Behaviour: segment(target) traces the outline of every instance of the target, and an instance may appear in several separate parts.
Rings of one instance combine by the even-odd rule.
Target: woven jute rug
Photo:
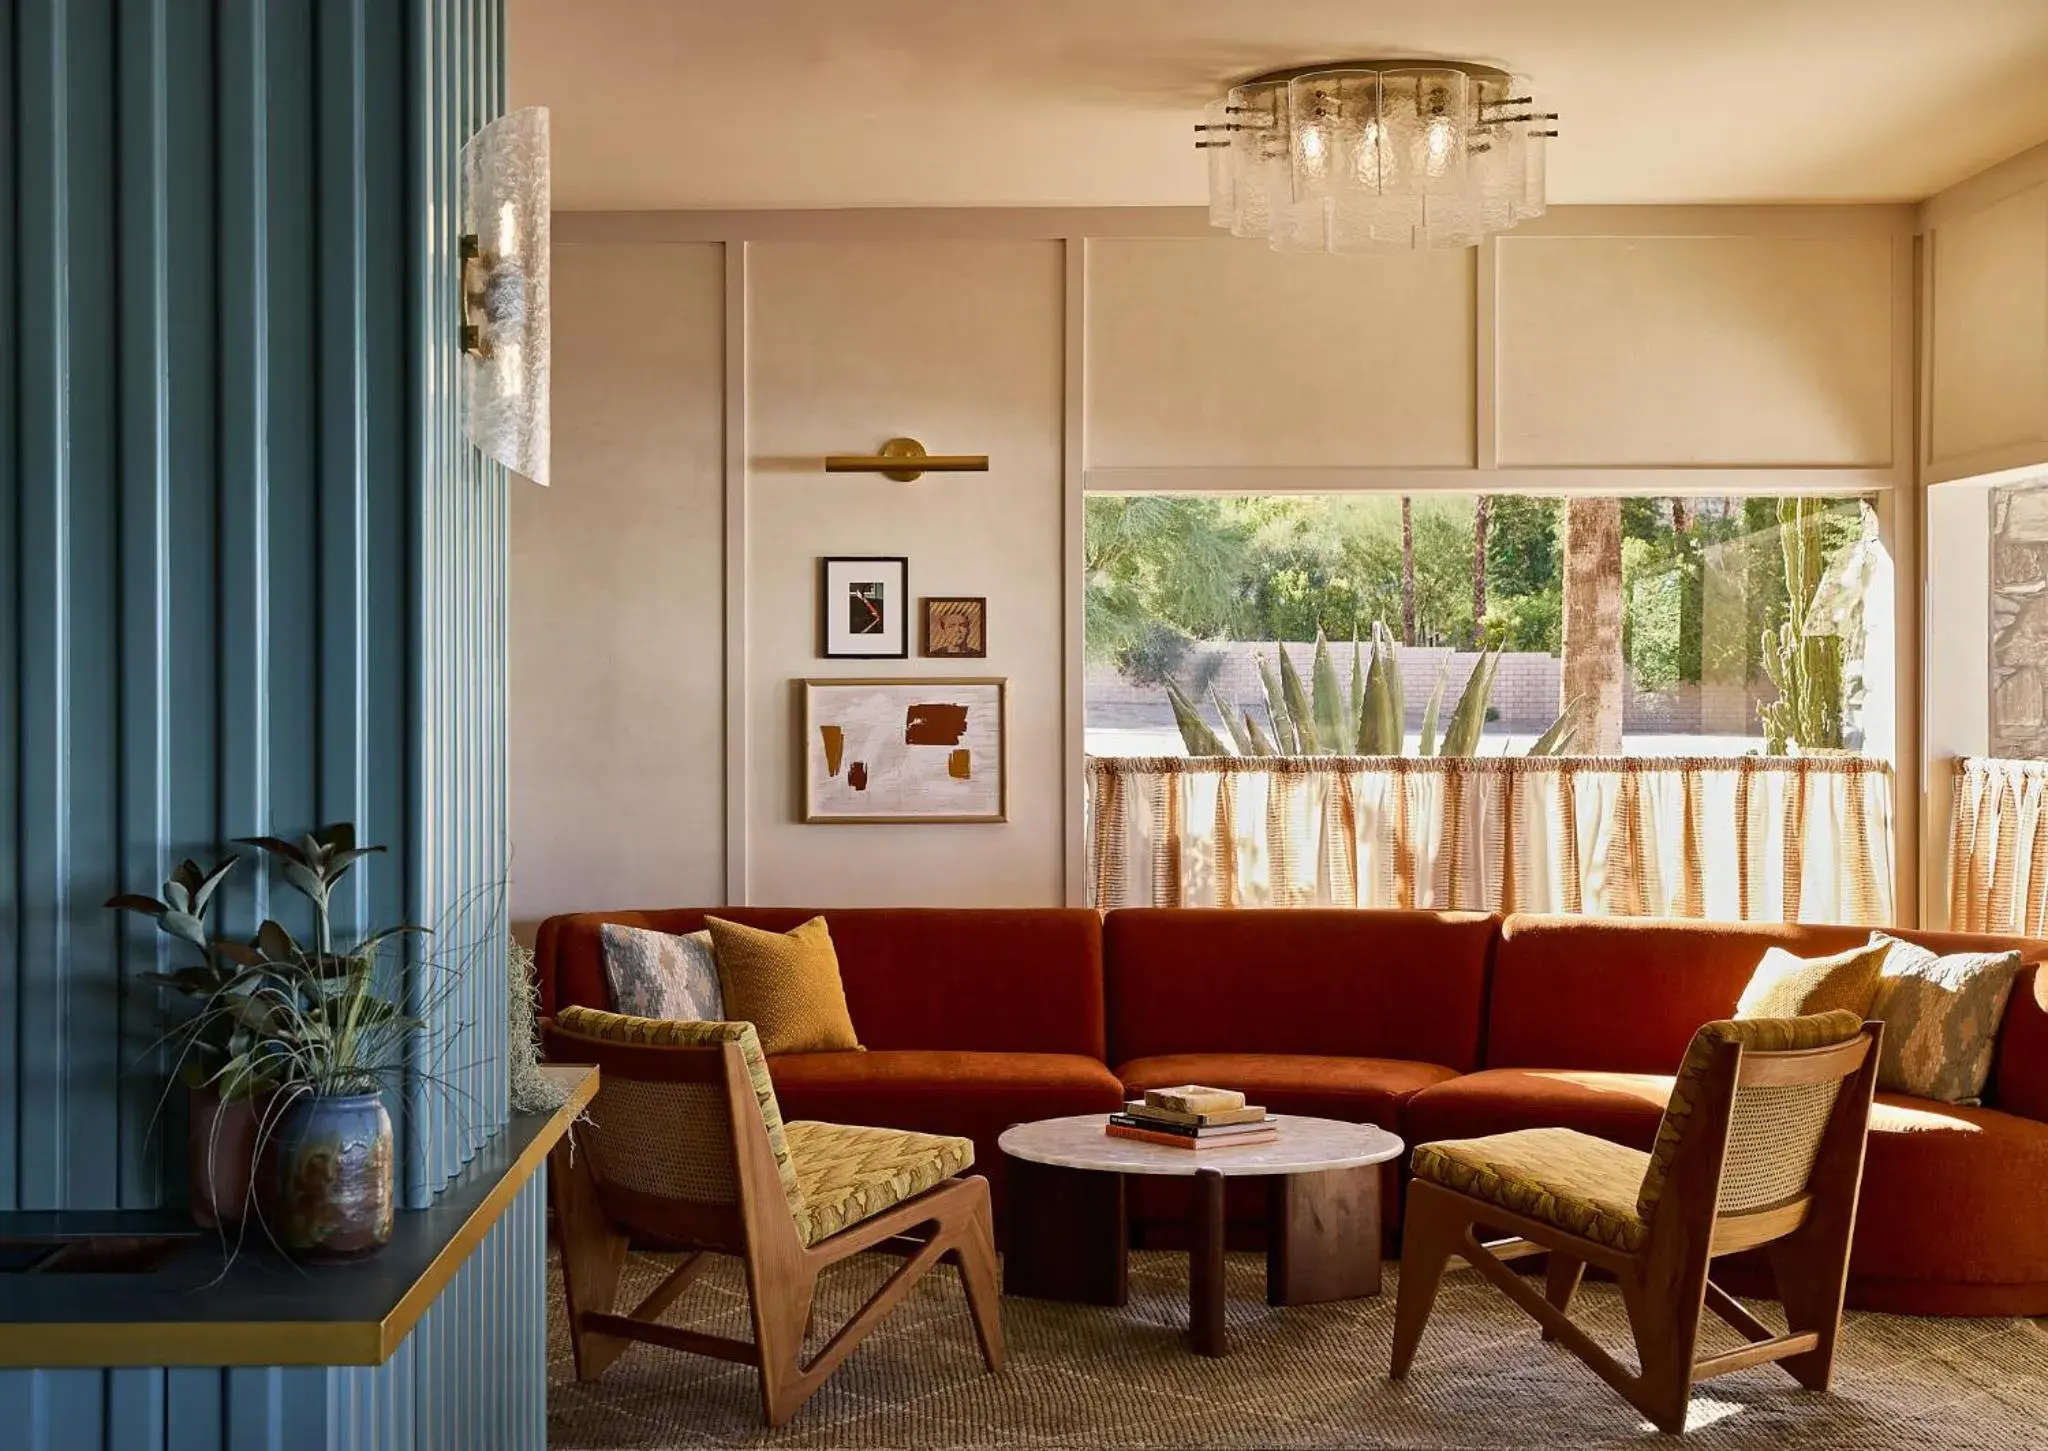
[[[752,1370],[644,1345],[631,1348],[593,1385],[575,1381],[556,1282],[551,1292],[550,1429],[554,1448],[672,1447],[961,1448],[1579,1448],[1682,1444],[1689,1451],[1821,1447],[2037,1451],[2048,1446],[2048,1326],[2029,1320],[1937,1320],[1850,1313],[1832,1394],[1811,1394],[1771,1366],[1734,1374],[1696,1389],[1684,1442],[1664,1439],[1565,1350],[1541,1341],[1534,1323],[1470,1270],[1448,1274],[1415,1365],[1404,1384],[1386,1378],[1396,1284],[1375,1300],[1276,1310],[1265,1305],[1262,1257],[1231,1255],[1228,1359],[1201,1359],[1185,1349],[1185,1257],[1151,1252],[1133,1256],[1131,1303],[1117,1310],[1005,1299],[1009,1363],[1000,1375],[984,1374],[956,1275],[933,1272],[783,1431],[764,1429]],[[738,1266],[723,1263],[664,1318],[725,1334],[749,1334]],[[814,1349],[900,1261],[862,1255],[827,1277],[820,1296]],[[1587,1283],[1574,1313],[1627,1363],[1634,1362],[1618,1295],[1611,1284]],[[664,1270],[660,1257],[635,1256],[631,1288],[644,1291]],[[1709,1349],[1738,1343],[1709,1317]]]

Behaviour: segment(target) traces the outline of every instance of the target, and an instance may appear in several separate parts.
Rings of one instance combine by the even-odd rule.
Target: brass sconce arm
[[[825,460],[826,472],[878,472],[895,481],[908,482],[916,480],[925,472],[985,472],[989,468],[987,455],[931,455],[914,439],[898,437],[888,440],[876,455],[830,455]]]

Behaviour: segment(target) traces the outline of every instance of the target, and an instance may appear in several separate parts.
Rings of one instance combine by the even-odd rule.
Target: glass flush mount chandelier
[[[1280,251],[1362,253],[1470,246],[1545,210],[1545,147],[1558,116],[1541,107],[1528,80],[1495,67],[1448,61],[1352,61],[1271,72],[1245,81],[1209,106],[1195,141],[1208,160],[1211,221],[1239,236],[1264,237]]]

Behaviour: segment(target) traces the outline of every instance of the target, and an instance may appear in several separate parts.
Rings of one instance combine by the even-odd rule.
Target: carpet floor
[[[550,1425],[553,1448],[764,1447],[992,1451],[1001,1448],[1593,1448],[1657,1444],[1659,1435],[1567,1352],[1540,1340],[1534,1323],[1471,1271],[1448,1274],[1414,1368],[1404,1384],[1386,1378],[1395,1282],[1376,1300],[1276,1310],[1265,1305],[1262,1257],[1233,1254],[1229,1267],[1231,1356],[1216,1362],[1185,1349],[1186,1258],[1148,1252],[1133,1256],[1131,1303],[1116,1311],[1019,1299],[1003,1301],[1009,1360],[999,1376],[984,1374],[956,1275],[934,1272],[781,1432],[764,1429],[752,1370],[644,1345],[631,1348],[593,1385],[575,1381],[557,1283],[551,1288]],[[1733,1374],[1694,1392],[1686,1451],[1749,1451],[1753,1448],[1978,1448],[1983,1451],[2036,1451],[2048,1443],[2048,1323],[2023,1320],[1928,1320],[1850,1313],[1831,1395],[1811,1394],[1771,1366]],[[722,1263],[664,1318],[724,1334],[748,1334],[744,1290],[735,1264]],[[863,1255],[826,1276],[811,1351],[900,1262]],[[1614,1286],[1587,1283],[1574,1314],[1618,1354],[1631,1344]],[[645,1291],[664,1271],[661,1257],[635,1256],[630,1290]],[[1736,1339],[1709,1317],[1710,1349],[1734,1345]]]

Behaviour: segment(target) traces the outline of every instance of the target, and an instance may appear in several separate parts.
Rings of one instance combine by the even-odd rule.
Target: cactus
[[[1787,617],[1777,630],[1762,634],[1762,661],[1767,676],[1778,691],[1778,699],[1758,708],[1768,754],[1782,755],[1792,746],[1803,750],[1842,749],[1844,743],[1842,714],[1843,674],[1841,641],[1837,636],[1807,633],[1805,621],[1827,566],[1821,528],[1825,501],[1789,498],[1779,503],[1779,530],[1787,599]]]

